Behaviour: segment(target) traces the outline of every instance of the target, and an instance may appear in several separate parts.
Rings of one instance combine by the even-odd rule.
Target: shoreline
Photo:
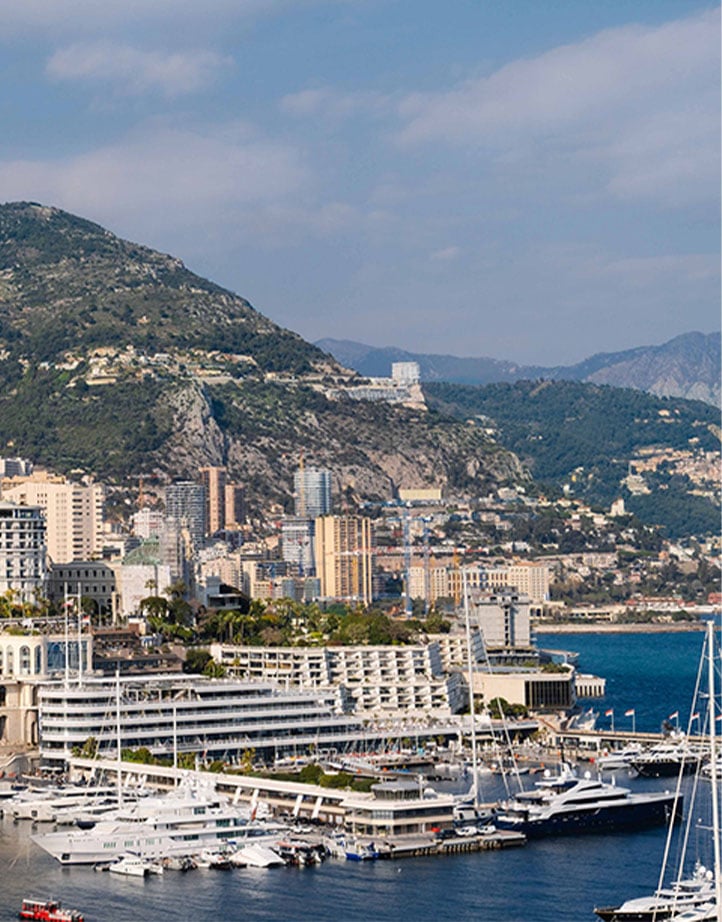
[[[620,634],[631,633],[670,633],[697,632],[705,630],[706,622],[635,623],[572,623],[565,624],[561,623],[547,624],[536,624],[533,629],[536,634],[576,634],[599,633],[609,634],[616,633]]]

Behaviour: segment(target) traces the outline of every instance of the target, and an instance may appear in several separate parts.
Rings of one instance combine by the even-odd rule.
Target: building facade
[[[78,560],[85,560],[101,556],[104,542],[103,517],[104,488],[98,484],[85,485],[63,481],[44,472],[40,472],[3,488],[3,497],[15,503],[40,507],[46,520],[47,556],[54,564]]]
[[[223,530],[226,526],[226,498],[227,472],[225,467],[211,466],[199,469],[200,479],[205,491],[206,515],[206,522],[207,534],[213,535]]]
[[[467,689],[461,672],[445,672],[439,643],[392,646],[267,647],[214,644],[210,649],[215,660],[223,665],[229,674],[248,680],[275,682],[287,686],[322,689],[329,693],[335,689],[345,710],[358,714],[398,716],[412,714],[431,714],[448,715],[460,712],[468,701]]]
[[[317,519],[315,525],[315,554],[317,575],[320,579],[322,598],[367,604],[372,600],[373,588],[373,537],[370,519],[357,516],[324,516]]]
[[[0,501],[0,593],[10,592],[18,600],[24,602],[34,601],[43,592],[46,575],[46,531],[45,522],[40,506],[17,505],[11,502]]]
[[[332,496],[331,491],[332,485],[331,472],[327,470],[314,468],[301,468],[294,473],[294,507],[295,515],[302,518],[314,518],[329,515],[332,509]]]
[[[203,546],[207,531],[206,508],[206,492],[203,485],[192,481],[180,481],[167,485],[165,493],[166,519],[169,524],[175,525],[178,529],[187,531],[191,541],[193,554],[197,554]]]

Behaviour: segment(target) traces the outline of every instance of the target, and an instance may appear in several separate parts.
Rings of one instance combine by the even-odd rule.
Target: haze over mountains
[[[660,345],[638,347],[615,353],[598,353],[574,365],[550,367],[521,365],[513,362],[485,357],[460,357],[449,355],[415,353],[395,347],[375,347],[348,340],[322,339],[315,343],[318,347],[331,354],[343,365],[369,377],[389,375],[392,361],[418,361],[423,382],[439,381],[475,385],[538,379],[583,381],[642,390],[656,395],[702,400],[718,407],[720,400],[721,338],[719,332],[708,333],[688,332]]]

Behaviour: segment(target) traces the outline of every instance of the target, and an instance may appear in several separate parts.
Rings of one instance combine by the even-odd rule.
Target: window
[[[31,671],[31,655],[29,646],[25,645],[20,647],[19,656],[19,675],[29,675]]]

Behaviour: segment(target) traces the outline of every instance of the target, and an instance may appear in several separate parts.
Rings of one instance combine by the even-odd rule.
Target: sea
[[[232,871],[200,870],[139,879],[116,877],[83,867],[62,867],[31,841],[29,825],[6,819],[0,821],[0,922],[16,918],[21,899],[31,896],[60,899],[65,906],[83,911],[86,922],[290,922],[549,922],[592,922],[595,906],[610,905],[651,892],[657,886],[667,830],[555,838],[530,842],[525,847],[436,858],[421,858],[363,863],[331,860],[312,868],[245,869]],[[638,730],[655,730],[677,710],[682,723],[690,714],[704,635],[695,632],[669,634],[579,634],[539,636],[539,646],[578,652],[579,670],[607,677],[607,698],[593,705],[600,710],[599,726],[610,726],[604,711],[614,709],[616,729],[631,728],[631,718],[622,715],[633,708]],[[618,778],[618,782],[636,790],[668,788],[673,781]]]

